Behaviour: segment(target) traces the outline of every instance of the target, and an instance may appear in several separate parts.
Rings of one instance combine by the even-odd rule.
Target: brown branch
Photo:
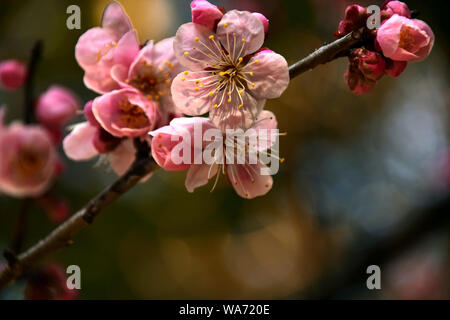
[[[328,63],[339,57],[344,53],[357,44],[362,41],[362,30],[358,31],[355,31],[329,44],[323,46],[303,59],[295,63],[289,67],[289,73],[291,79],[307,71],[311,70],[319,65]]]
[[[22,247],[24,240],[27,228],[27,220],[29,211],[32,201],[30,198],[26,198],[21,201],[20,210],[17,215],[16,220],[15,227],[12,238],[10,248],[13,253],[19,253]]]
[[[73,236],[92,222],[99,213],[123,194],[135,185],[145,176],[154,171],[157,167],[156,163],[149,157],[149,149],[141,144],[137,153],[137,159],[128,172],[94,198],[84,207],[65,222],[58,227],[46,237],[20,255],[16,256],[9,252],[4,255],[8,263],[0,273],[0,290],[21,276],[23,272],[31,267],[42,258],[55,251],[71,244]],[[343,54],[350,48],[359,42],[361,38],[360,32],[353,32],[353,33],[322,47],[300,61],[289,67],[290,77],[293,78],[317,66],[331,61]]]
[[[24,87],[25,105],[23,112],[24,112],[24,117],[25,123],[29,124],[34,122],[34,92],[33,94],[34,86],[34,79],[36,71],[37,66],[42,54],[43,46],[42,41],[38,40],[34,45],[31,52],[31,56],[28,64],[27,73],[27,79]]]
[[[144,177],[154,171],[157,167],[156,163],[149,156],[149,150],[147,146],[146,151],[138,150],[138,155],[137,159],[129,170],[119,179],[95,197],[84,207],[59,226],[47,236],[29,249],[16,257],[12,256],[10,251],[5,256],[8,263],[0,273],[0,289],[17,279],[21,276],[23,272],[29,268],[38,261],[49,254],[58,250],[72,243],[72,238],[81,230],[93,222],[93,221],[101,212],[101,211],[134,186]]]

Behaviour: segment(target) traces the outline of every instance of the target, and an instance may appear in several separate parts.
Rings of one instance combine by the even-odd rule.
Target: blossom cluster
[[[100,95],[84,107],[85,122],[77,124],[63,142],[64,150],[69,157],[77,161],[88,160],[98,155],[119,175],[123,174],[135,160],[134,138],[150,145],[152,156],[164,170],[187,170],[186,189],[192,192],[196,187],[206,184],[211,177],[222,171],[232,183],[238,194],[246,198],[251,198],[265,194],[272,188],[271,176],[261,177],[262,164],[221,164],[223,170],[219,170],[219,163],[210,164],[189,162],[175,166],[172,160],[175,143],[183,134],[192,133],[195,123],[202,124],[202,130],[215,128],[224,134],[227,129],[247,130],[251,128],[273,129],[277,127],[275,116],[270,111],[263,111],[266,100],[279,97],[289,84],[288,66],[286,60],[280,55],[262,46],[270,23],[262,14],[233,10],[228,12],[204,0],[193,0],[191,4],[192,22],[184,24],[179,28],[175,36],[156,43],[149,41],[141,47],[130,21],[123,9],[117,2],[110,3],[105,10],[100,27],[92,28],[81,36],[76,46],[75,55],[78,63],[85,72],[84,81],[86,86]],[[209,143],[205,142],[200,148],[206,148]],[[197,117],[208,113],[208,118]]]
[[[392,77],[398,77],[405,69],[409,61],[421,61],[429,55],[434,45],[434,35],[430,27],[423,21],[411,18],[411,12],[404,2],[387,0],[382,6],[380,15],[381,25],[378,29],[371,30],[366,27],[369,16],[367,8],[355,4],[346,8],[344,20],[341,21],[335,35],[338,39],[353,31],[363,29],[364,47],[353,48],[349,55],[349,67],[345,75],[345,79],[351,91],[357,94],[369,93],[378,81],[386,74]]]

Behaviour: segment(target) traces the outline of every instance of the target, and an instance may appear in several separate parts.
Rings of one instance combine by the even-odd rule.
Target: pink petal
[[[196,188],[207,184],[210,178],[216,176],[218,169],[218,165],[216,164],[211,165],[205,164],[193,164],[189,169],[187,173],[185,182],[185,186],[188,192],[193,192]]]
[[[119,3],[115,1],[113,1],[105,8],[102,19],[102,24],[101,22],[102,27],[114,33],[117,38],[121,38],[124,34],[131,30],[132,28],[129,18]]]
[[[102,59],[107,58],[110,53],[113,43],[114,42],[119,40],[115,35],[108,31],[98,27],[89,30],[80,37],[76,45],[75,50],[75,56],[78,63],[86,72],[90,68],[95,67],[100,61]]]
[[[214,31],[216,25],[218,21],[222,18],[223,14],[221,10],[216,6],[212,4],[205,0],[194,0],[191,2],[192,22],[202,25],[208,28],[213,31]]]
[[[67,135],[63,141],[63,149],[67,156],[73,160],[78,161],[88,160],[98,155],[98,152],[94,146],[92,142],[95,134],[96,134],[97,128],[91,125],[87,122],[83,122],[75,126],[69,135]]]
[[[209,115],[212,122],[221,130],[242,128],[245,129],[249,128],[257,118],[264,106],[266,101],[265,99],[256,99],[246,91],[240,94],[239,95],[235,89],[229,97],[231,101],[225,100],[222,105],[216,108],[212,107]],[[223,93],[220,93],[215,96],[216,100],[213,101],[213,105],[217,103]]]
[[[249,88],[251,94],[258,98],[271,99],[280,97],[287,87],[290,79],[289,74],[288,65],[284,57],[269,50],[265,50],[255,54],[244,68],[245,72],[252,72],[253,76],[247,77],[256,85]]]
[[[235,190],[241,197],[245,198],[250,199],[267,194],[271,190],[273,183],[273,178],[269,175],[262,175],[260,174],[262,167],[264,166],[260,164],[250,165],[227,165],[226,170],[228,179],[233,186]]]
[[[137,37],[136,32],[133,30],[126,33],[120,40],[117,45],[117,46],[114,50],[114,63],[123,65],[127,67],[131,65],[135,58],[139,54],[140,46]]]
[[[214,104],[215,96],[208,95],[211,89],[205,86],[201,86],[194,81],[193,80],[204,77],[209,76],[209,73],[198,73],[194,74],[190,72],[187,74],[181,73],[174,79],[171,87],[172,97],[178,111],[187,115],[195,116],[205,114]]]
[[[277,120],[275,116],[272,112],[267,110],[263,110],[258,116],[256,121],[252,127],[252,129],[255,129],[259,140],[263,131],[267,136],[267,143],[258,143],[258,151],[264,151],[272,147],[276,141],[277,137],[271,134],[271,130],[277,130],[278,126]]]
[[[207,28],[201,25],[193,23],[186,23],[179,28],[176,34],[174,42],[174,53],[179,62],[185,67],[190,70],[201,70],[216,63],[217,61],[214,56],[220,57],[221,54],[218,48],[219,44],[215,38],[210,39],[210,36],[215,37],[214,33]],[[207,55],[211,53],[211,57]]]
[[[100,67],[100,68],[93,70],[86,71],[85,75],[83,79],[85,86],[90,89],[100,94],[107,93],[120,88],[119,84],[112,78],[110,72],[111,72],[109,67],[104,68]]]
[[[265,35],[264,32],[264,28],[263,24],[258,17],[249,12],[233,10],[226,13],[218,24],[217,31],[217,35],[225,49],[233,56],[244,57],[249,54],[256,52],[263,44]],[[236,34],[235,41],[233,34]]]
[[[109,155],[109,162],[111,167],[115,173],[119,176],[123,175],[131,166],[135,160],[135,156],[136,150],[133,143],[133,139],[124,139]]]

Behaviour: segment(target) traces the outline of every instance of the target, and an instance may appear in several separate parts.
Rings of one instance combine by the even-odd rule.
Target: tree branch
[[[81,230],[91,223],[99,213],[140,181],[144,177],[158,168],[154,160],[149,157],[150,149],[143,143],[138,143],[136,160],[128,172],[94,198],[84,207],[70,218],[59,226],[52,232],[29,249],[18,256],[12,255],[10,251],[5,254],[8,264],[0,272],[0,290],[7,285],[20,277],[24,271],[28,269],[41,259],[47,255],[72,243],[72,238]],[[333,60],[340,56],[361,40],[361,33],[357,31],[320,48],[310,55],[289,67],[289,71],[291,79],[307,71],[312,69],[320,64],[324,64]],[[32,105],[32,100],[28,100],[27,105]],[[29,68],[35,68],[32,63]],[[35,50],[40,52],[40,48]]]
[[[30,124],[30,123],[34,122],[34,79],[36,71],[37,66],[42,54],[43,45],[41,40],[38,40],[34,45],[32,49],[31,56],[28,64],[27,73],[27,79],[24,88],[25,103],[24,112],[24,119],[26,124]]]
[[[289,67],[289,73],[291,79],[307,71],[311,70],[321,64],[325,64],[339,57],[362,40],[362,30],[358,30],[348,34],[345,36],[329,44],[323,46],[303,59],[295,63]]]

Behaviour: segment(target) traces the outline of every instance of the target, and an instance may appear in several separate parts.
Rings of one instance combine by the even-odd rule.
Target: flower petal
[[[207,184],[210,178],[216,175],[219,167],[216,163],[211,165],[205,164],[195,164],[190,167],[187,173],[185,182],[185,186],[188,192],[193,192],[196,188]]]
[[[179,62],[185,67],[190,70],[201,70],[218,62],[221,56],[219,49],[220,44],[218,44],[213,32],[207,28],[201,25],[193,23],[186,23],[179,28],[174,39],[174,53]]]
[[[179,112],[192,116],[201,115],[208,112],[209,109],[214,105],[213,101],[215,101],[215,96],[209,94],[211,91],[211,87],[201,86],[194,80],[206,77],[213,78],[209,73],[181,73],[174,79],[171,87],[172,97],[175,104]],[[203,81],[207,81],[209,79],[204,79]]]
[[[126,33],[132,29],[132,26],[129,18],[119,3],[115,1],[113,1],[106,7],[103,13],[102,22],[101,24],[103,28],[107,29],[114,33],[119,39]]]
[[[120,40],[114,50],[114,63],[122,65],[129,67],[139,53],[140,47],[137,37],[136,32],[133,30],[126,33]]]
[[[133,139],[124,139],[109,155],[109,163],[114,172],[119,176],[123,175],[131,166],[135,159],[136,150],[133,143]]]
[[[262,50],[254,55],[243,69],[246,72],[251,72],[249,78],[255,85],[250,87],[249,89],[252,95],[259,98],[270,99],[278,98],[285,91],[288,86],[290,78],[289,75],[288,65],[284,57],[270,50]]]
[[[271,190],[273,183],[273,178],[269,175],[261,175],[261,170],[265,167],[261,164],[248,165],[250,164],[243,165],[239,165],[227,165],[226,170],[228,179],[233,186],[235,190],[241,197],[245,198],[250,199],[267,194]]]
[[[97,128],[91,125],[87,122],[83,122],[75,126],[69,135],[67,135],[63,141],[63,149],[67,156],[73,160],[78,161],[88,160],[99,154],[94,146],[92,141],[97,130]]]
[[[81,67],[87,71],[90,68],[95,67],[104,57],[108,58],[107,54],[111,55],[111,51],[112,43],[119,40],[116,36],[107,30],[97,27],[89,30],[82,35],[79,39],[76,45],[75,50],[75,56],[78,63]]]
[[[221,105],[216,108],[214,107],[210,108],[210,113],[209,115],[212,122],[221,130],[242,128],[247,129],[252,126],[252,125],[265,105],[266,99],[256,99],[246,91],[239,94],[237,90],[233,90],[230,96],[226,95]],[[219,92],[217,95],[219,99],[224,94],[223,92]],[[215,106],[217,100],[214,100],[212,105]]]
[[[264,32],[264,28],[263,24],[258,17],[247,11],[241,11],[233,10],[226,13],[218,24],[217,31],[217,36],[222,44],[233,58],[244,57],[259,50],[263,44],[265,35]]]

